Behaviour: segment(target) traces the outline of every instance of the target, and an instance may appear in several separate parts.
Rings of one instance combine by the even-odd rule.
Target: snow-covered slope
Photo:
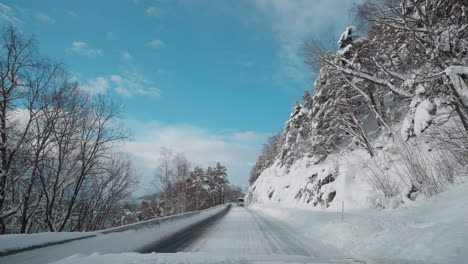
[[[305,157],[294,163],[288,171],[285,167],[280,167],[277,163],[263,171],[257,180],[247,191],[246,198],[248,204],[264,204],[268,205],[275,204],[282,206],[304,208],[315,208],[322,209],[341,210],[343,200],[347,208],[358,208],[369,207],[372,202],[376,197],[372,195],[371,187],[367,179],[367,171],[362,161],[368,159],[367,154],[363,151],[357,150],[347,154],[341,154],[331,155],[324,161],[316,165],[311,164],[312,159]]]
[[[278,160],[271,166],[264,170],[248,190],[246,194],[246,204],[251,205],[278,205],[283,207],[302,208],[317,210],[341,211],[343,207],[347,209],[374,209],[395,208],[408,205],[419,199],[423,200],[451,188],[468,180],[467,167],[452,163],[451,159],[455,158],[450,151],[437,151],[432,148],[438,143],[429,141],[425,137],[411,138],[407,143],[399,137],[388,138],[385,134],[372,142],[378,150],[372,158],[364,149],[331,153],[325,159],[318,162],[315,157],[303,157],[298,160],[290,167],[282,166]],[[415,181],[421,181],[420,185],[415,186]]]

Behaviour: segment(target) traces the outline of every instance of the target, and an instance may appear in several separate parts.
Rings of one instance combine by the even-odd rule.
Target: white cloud
[[[195,126],[187,124],[169,125],[158,122],[143,123],[135,120],[126,120],[126,125],[141,134],[134,135],[134,139],[126,144],[126,149],[134,161],[136,167],[140,169],[144,183],[150,182],[156,166],[160,149],[164,147],[171,149],[176,152],[183,152],[191,162],[193,166],[200,165],[204,167],[208,166],[212,166],[219,162],[227,167],[230,181],[234,184],[246,187],[248,182],[248,177],[250,169],[256,159],[260,149],[259,144],[246,143],[244,140],[238,140],[238,136],[234,134],[217,134],[211,131]],[[251,131],[246,134],[259,139],[264,137],[255,136],[257,133]]]
[[[306,80],[308,75],[306,67],[303,62],[304,58],[300,54],[304,41],[311,37],[318,36],[323,36],[324,31],[328,29],[330,36],[325,37],[335,37],[335,35],[340,33],[349,22],[349,12],[356,0],[297,0],[293,1],[275,0],[253,0],[255,6],[268,21],[275,36],[280,45],[278,56],[281,61],[282,68],[280,69],[281,73],[285,75],[291,79],[299,81]]]
[[[128,52],[123,52],[122,55],[122,59],[127,60],[127,61],[132,59],[134,57]]]
[[[90,48],[86,42],[78,41],[74,41],[71,46],[70,50],[76,53],[88,56],[95,56],[102,55],[102,50],[100,49],[94,49]]]
[[[134,83],[129,79],[131,78],[123,78],[122,76],[118,75],[111,75],[109,78],[113,83],[116,87],[114,88],[116,92],[123,96],[127,97],[131,97],[133,95],[132,94],[129,89],[137,84],[135,83]]]
[[[140,74],[134,70],[132,71],[126,71],[121,74],[114,74],[107,76],[101,76],[87,80],[86,84],[81,86],[81,88],[94,94],[106,94],[112,88],[115,92],[124,97],[132,97],[136,95],[140,95],[151,98],[155,99],[159,99],[161,96],[161,90],[153,86],[153,83],[145,78]]]
[[[127,71],[122,75],[118,75],[116,74],[109,77],[110,81],[114,84],[116,92],[123,96],[128,97],[135,95],[142,95],[149,96],[154,99],[159,99],[161,95],[161,90],[152,86],[152,82],[148,80],[143,76],[134,70],[132,71]]]
[[[145,10],[145,15],[148,16],[155,16],[157,13],[157,8],[153,6],[149,7]]]
[[[2,3],[0,3],[0,10],[3,12],[11,13],[13,11],[11,7]]]
[[[232,136],[235,141],[244,142],[265,142],[268,137],[272,135],[268,133],[257,133],[253,131],[247,131],[245,132],[234,133]]]
[[[145,89],[139,88],[141,89],[137,89],[137,93],[143,95],[147,95],[153,98],[160,98],[161,94],[161,93],[160,89],[156,88],[149,88]]]
[[[0,20],[2,20],[10,24],[16,25],[24,23],[23,22],[23,21],[17,17],[15,10],[13,10],[10,6],[0,3]]]
[[[81,89],[88,91],[93,95],[98,94],[106,94],[110,87],[110,85],[108,79],[104,77],[96,77],[98,78],[89,79],[86,84],[86,85],[81,86]]]
[[[147,45],[153,48],[157,48],[164,47],[165,45],[165,43],[163,41],[159,40],[153,40],[149,42],[148,41]]]
[[[132,94],[128,89],[121,86],[119,86],[115,88],[115,91],[119,94],[125,97],[131,97],[132,95]]]
[[[53,24],[55,23],[55,19],[51,18],[50,16],[45,13],[41,12],[37,12],[35,15],[36,20],[37,20],[44,23]]]

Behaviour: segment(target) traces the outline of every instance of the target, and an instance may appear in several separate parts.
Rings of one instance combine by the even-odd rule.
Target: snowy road
[[[144,254],[136,253],[152,251],[141,251],[141,245],[147,246],[152,244],[156,241],[166,241],[156,239],[157,236],[161,237],[162,230],[146,230],[115,233],[29,251],[0,258],[0,263],[5,264],[11,263],[38,264],[59,261],[55,264],[100,264],[104,263],[119,264],[130,264],[189,263],[189,264],[224,263],[354,263],[379,264],[425,263],[427,262],[381,259],[353,258],[349,251],[343,256],[342,251],[329,245],[338,245],[346,237],[334,236],[331,232],[329,238],[318,235],[319,231],[314,231],[314,236],[304,231],[318,225],[321,229],[329,223],[334,226],[340,226],[331,219],[323,220],[323,212],[308,213],[306,217],[299,216],[302,228],[294,228],[287,223],[298,224],[296,219],[272,217],[268,211],[234,206],[226,215],[198,228],[198,232],[187,232],[188,227],[180,229],[177,240],[183,242],[169,250],[156,253]],[[173,228],[180,228],[181,222],[173,222]],[[282,211],[279,214],[287,214],[292,212]],[[163,252],[180,252],[175,254]],[[165,228],[172,228],[169,224]],[[193,225],[189,229],[194,230]]]
[[[301,235],[296,232],[283,223],[269,219],[255,211],[241,207],[233,207],[229,213],[223,218],[208,228],[201,237],[197,239],[181,251],[186,252],[202,252],[229,255],[269,255],[273,254],[284,255],[319,256],[318,252],[314,251],[309,245],[305,245],[301,240]]]
[[[176,251],[187,252],[195,252],[226,257],[253,256],[283,256],[320,257],[337,256],[334,251],[327,248],[319,243],[304,243],[301,235],[279,220],[273,220],[257,211],[241,207],[234,206],[226,215],[205,227],[194,236],[184,234],[185,241]],[[151,237],[157,237],[149,232],[126,233],[126,232],[100,236],[92,238],[33,250],[0,258],[0,263],[25,263],[33,263],[38,264],[52,262],[78,254],[84,256],[97,252],[101,254],[132,252],[141,252],[141,246],[144,241],[151,241]],[[161,251],[165,252],[175,252],[173,251]]]

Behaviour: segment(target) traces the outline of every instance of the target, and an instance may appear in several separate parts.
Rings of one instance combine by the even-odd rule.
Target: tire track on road
[[[292,230],[287,230],[283,227],[273,222],[253,211],[249,209],[247,210],[256,222],[259,227],[263,230],[262,234],[271,246],[272,244],[276,254],[282,253],[287,255],[291,255],[312,256],[306,246],[299,241],[298,242],[299,237],[293,237],[293,233]]]

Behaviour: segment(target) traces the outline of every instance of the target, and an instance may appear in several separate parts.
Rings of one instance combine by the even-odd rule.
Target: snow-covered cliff
[[[468,52],[467,16],[468,4],[461,1],[435,1],[439,4],[426,6],[424,1],[412,1],[410,5],[395,6],[389,14],[384,13],[369,17],[373,7],[366,5],[359,6],[360,13],[370,24],[366,37],[356,36],[354,27],[347,27],[338,42],[338,52],[324,51],[318,43],[312,42],[306,46],[306,60],[318,73],[312,96],[306,91],[302,102],[296,102],[282,132],[272,138],[266,143],[262,153],[252,170],[250,178],[251,185],[246,195],[247,203],[260,204],[270,203],[301,207],[341,210],[344,201],[345,208],[387,208],[409,203],[421,197],[431,197],[464,180],[468,171]]]

